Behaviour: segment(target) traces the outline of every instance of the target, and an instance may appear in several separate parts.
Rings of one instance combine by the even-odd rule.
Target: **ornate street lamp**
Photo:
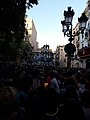
[[[65,11],[64,9],[64,16],[65,22],[67,25],[71,25],[72,24],[72,20],[75,13],[74,14],[73,8],[71,11],[71,7],[68,7],[68,11]]]
[[[72,30],[72,23],[73,17],[75,13],[73,9],[70,8],[72,7],[68,7],[68,9],[66,12],[64,9],[64,19],[65,20],[61,21],[62,27],[63,29],[62,30],[64,34],[65,37],[65,35],[70,38],[68,40],[71,42],[69,44],[65,45],[65,48],[64,49],[67,54],[67,67],[70,68],[71,66],[71,58],[76,50],[75,46],[76,45],[72,44],[73,39]]]
[[[83,39],[83,37],[84,31],[86,27],[86,24],[88,20],[88,17],[84,14],[86,13],[82,13],[81,17],[79,18],[78,19],[79,24],[80,24],[79,28],[81,32],[82,36]]]
[[[84,14],[86,13],[82,13],[82,15],[79,19],[78,17],[78,21],[80,24],[80,30],[84,30],[86,28],[86,24],[88,20],[88,17]]]
[[[66,35],[71,38],[69,40],[71,43],[73,41],[72,30],[72,23],[73,17],[75,13],[73,9],[70,8],[72,7],[68,7],[68,10],[66,12],[64,9],[64,19],[66,20],[61,21],[62,26],[63,30],[62,30],[64,34],[64,36]]]
[[[62,28],[62,32],[66,33],[67,29],[67,23],[66,25],[65,20],[63,20],[62,22],[61,20]]]
[[[71,42],[69,44],[65,45],[65,48],[64,49],[67,54],[67,67],[70,68],[71,66],[71,58],[74,54],[74,53],[76,50],[74,43],[73,45],[72,42],[74,38],[76,36],[72,34],[72,23],[73,17],[75,13],[73,9],[70,8],[72,7],[68,7],[68,9],[66,12],[64,9],[64,19],[65,20],[61,21],[62,27],[62,33],[63,31],[65,37],[65,35],[70,38],[68,40]],[[78,20],[80,24],[80,30],[83,36],[84,32],[85,27],[86,29],[86,24],[88,19],[85,14],[86,13],[82,13],[82,15],[79,19],[78,17]]]

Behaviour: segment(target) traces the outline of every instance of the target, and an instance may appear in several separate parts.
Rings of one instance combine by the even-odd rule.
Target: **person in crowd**
[[[55,89],[51,88],[49,88],[46,90],[45,101],[45,112],[43,116],[43,119],[46,120],[57,120],[58,116],[59,109],[58,104],[59,106],[58,101],[58,94]]]
[[[71,86],[67,87],[65,92],[64,95],[63,100],[63,104],[60,108],[59,114],[60,113],[59,115],[59,119],[62,120],[85,120],[85,117],[83,109],[81,104],[78,98],[78,95],[75,88],[76,87]]]
[[[25,112],[23,108],[23,107],[18,106],[18,103],[16,101],[17,89],[13,87],[8,86],[4,86],[0,88],[0,120],[25,120]]]
[[[81,97],[81,101],[85,115],[85,120],[90,120],[90,90],[88,89],[84,91]]]
[[[58,94],[60,94],[60,90],[59,85],[57,78],[57,74],[56,71],[51,71],[50,75],[48,79],[49,83],[48,81],[50,88],[51,88],[55,90]]]

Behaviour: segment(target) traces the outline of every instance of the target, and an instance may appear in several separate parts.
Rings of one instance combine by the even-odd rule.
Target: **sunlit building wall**
[[[78,54],[80,58],[80,67],[83,68],[90,68],[90,0],[87,0],[87,3],[85,8],[83,12],[85,13],[88,18],[87,25],[86,24],[86,28],[84,31],[83,37],[80,33],[80,45]]]
[[[32,18],[26,18],[26,28],[28,33],[27,38],[30,43],[34,49],[37,49],[38,48],[38,44],[36,40],[37,40],[37,33],[34,22]]]
[[[71,66],[76,68],[80,66],[79,62],[79,58],[78,53],[80,46],[80,42],[79,29],[79,24],[78,21],[76,25],[73,29],[74,38],[73,43],[75,45],[76,49],[75,54],[74,52],[74,57],[73,57],[71,62]]]
[[[66,67],[66,63],[67,63],[65,55],[64,46],[60,46],[62,45],[58,46],[57,45],[56,52],[56,64],[57,62],[59,66],[62,67]]]

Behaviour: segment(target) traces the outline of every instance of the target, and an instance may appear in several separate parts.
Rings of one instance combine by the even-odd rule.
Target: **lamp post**
[[[74,41],[74,36],[76,35],[73,35],[72,30],[72,23],[73,17],[75,13],[73,9],[70,8],[72,7],[68,7],[68,9],[66,12],[64,9],[64,19],[65,20],[61,21],[62,27],[62,32],[65,34],[63,35],[69,37],[68,41],[69,39],[69,43],[65,45],[65,48],[64,49],[67,54],[67,67],[70,68],[71,66],[71,59],[74,55],[74,53],[76,50],[76,48],[74,44],[72,44],[73,39]],[[82,13],[82,15],[79,19],[78,17],[78,21],[80,24],[79,28],[80,26],[80,30],[82,34],[82,36],[84,32],[83,32],[86,26],[86,23],[88,19],[85,14],[86,13]]]
[[[80,30],[82,34],[82,39],[83,37],[84,31],[86,27],[86,24],[88,20],[88,17],[84,14],[86,13],[82,13],[82,15],[79,19],[78,17],[78,22],[80,23],[79,30]]]

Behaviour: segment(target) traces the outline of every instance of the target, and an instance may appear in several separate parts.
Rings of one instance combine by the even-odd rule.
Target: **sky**
[[[64,37],[62,30],[62,28],[61,21],[64,20],[64,16],[63,14],[64,10],[67,10],[67,7],[71,6],[75,13],[74,18],[73,16],[73,21],[72,23],[74,28],[75,25],[78,21],[78,17],[80,17],[82,12],[83,12],[86,6],[86,1],[88,0],[39,0],[39,4],[38,5],[34,5],[32,9],[31,7],[29,10],[28,9],[26,13],[28,16],[28,18],[32,18],[34,22],[37,32],[37,41],[39,44],[39,48],[43,47],[43,45],[48,44],[53,51],[55,51],[57,46],[60,45],[64,45],[68,43],[69,42],[67,37]]]

